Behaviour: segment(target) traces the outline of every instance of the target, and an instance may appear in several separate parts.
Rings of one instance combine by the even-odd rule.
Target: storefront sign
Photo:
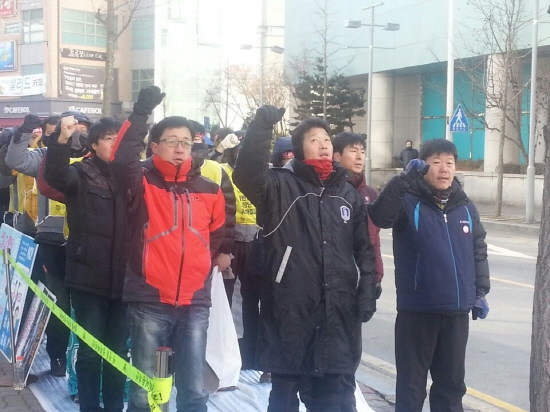
[[[14,71],[17,70],[15,53],[16,47],[15,41],[4,41],[0,43],[0,72]]]
[[[104,73],[103,69],[99,68],[98,69],[75,66],[61,65],[61,96],[79,100],[96,101],[102,101],[103,97],[103,93]]]
[[[0,96],[27,96],[45,94],[46,90],[46,74],[37,74],[24,76],[0,77]]]
[[[100,52],[80,49],[72,48],[62,48],[61,53],[62,57],[81,59],[99,61],[106,61],[106,52]]]
[[[11,17],[16,16],[16,1],[18,0],[0,0],[0,17],[4,18],[5,17]]]
[[[4,108],[4,113],[7,114],[27,114],[31,113],[30,110],[31,109],[27,106],[17,106],[13,107],[7,106],[5,107]]]

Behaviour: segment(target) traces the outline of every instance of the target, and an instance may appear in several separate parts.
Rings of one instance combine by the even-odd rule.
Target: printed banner
[[[16,345],[16,358],[20,356],[24,358],[25,382],[27,378],[33,363],[50,317],[50,309],[36,296],[34,296]],[[42,292],[49,296],[52,301],[56,300],[55,296],[39,281],[38,287]]]
[[[16,41],[4,41],[0,43],[0,72],[14,71],[17,69],[16,52]]]
[[[46,74],[38,74],[22,76],[4,77],[0,77],[0,96],[10,96],[8,97],[39,95],[46,93]]]
[[[27,275],[30,275],[38,247],[34,242],[32,238],[21,233],[6,224],[2,224],[0,228],[0,249],[9,249],[11,258],[16,262],[20,263],[20,271]],[[7,283],[7,276],[6,267],[0,259],[0,351],[10,363],[12,360],[12,354],[10,324],[10,314],[8,308]],[[15,273],[12,268],[11,282],[14,322],[14,335],[17,339],[23,308],[28,288],[26,282],[21,278],[20,274]]]
[[[96,101],[102,101],[103,97],[104,73],[104,69],[100,68],[88,68],[76,66],[61,65],[61,96],[79,100]]]

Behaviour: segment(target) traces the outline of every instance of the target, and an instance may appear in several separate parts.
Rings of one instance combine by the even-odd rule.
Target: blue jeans
[[[152,377],[155,372],[155,349],[162,346],[170,346],[174,351],[174,357],[173,361],[175,378],[175,384],[177,391],[176,403],[178,412],[207,412],[208,394],[204,391],[203,373],[205,365],[207,331],[209,319],[209,307],[205,305],[193,305],[177,307],[161,303],[148,304],[144,303],[129,303],[128,316],[130,329],[132,362],[139,370]],[[150,412],[146,391],[132,382],[130,389],[130,399],[128,412]]]
[[[80,341],[75,369],[76,370],[81,412],[94,412],[99,411],[122,412],[124,405],[123,399],[126,381],[126,377],[107,362],[102,362],[102,358],[84,342]],[[127,341],[128,337],[128,332],[126,316],[127,306],[121,299],[111,299],[103,296],[74,289],[70,289],[71,299],[77,322],[85,329],[123,359],[127,359],[128,351]],[[104,409],[100,409],[100,389],[102,385]]]

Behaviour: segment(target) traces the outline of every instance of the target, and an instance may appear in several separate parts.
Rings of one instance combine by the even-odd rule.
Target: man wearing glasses
[[[190,123],[182,117],[174,116],[163,119],[151,129],[149,141],[153,156],[141,164],[140,154],[147,131],[147,118],[166,95],[155,85],[141,90],[133,111],[123,126],[111,155],[111,166],[117,187],[127,195],[130,229],[130,253],[122,298],[128,303],[132,361],[137,368],[152,377],[155,371],[155,348],[162,346],[172,346],[175,352],[173,365],[176,376],[177,410],[192,412],[206,411],[207,394],[204,390],[203,378],[210,299],[210,278],[211,262],[224,238],[225,202],[220,186],[200,175],[200,165],[191,155],[194,132]],[[149,411],[146,391],[132,383],[128,412]]]

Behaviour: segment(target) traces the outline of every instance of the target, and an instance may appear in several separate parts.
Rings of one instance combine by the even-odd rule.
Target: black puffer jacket
[[[258,209],[258,221],[262,223],[265,243],[265,272],[267,285],[262,293],[257,365],[260,370],[284,374],[321,375],[326,373],[354,374],[359,362],[361,353],[361,323],[366,314],[375,311],[374,253],[368,235],[365,205],[353,187],[347,183],[345,170],[339,166],[323,184],[312,167],[298,160],[291,161],[283,168],[267,169],[271,132],[253,124],[248,129],[240,151],[234,175],[234,182]]]
[[[46,161],[44,177],[52,187],[65,195],[67,210],[67,219],[70,232],[66,247],[67,262],[65,283],[68,287],[112,298],[121,298],[128,253],[126,206],[122,196],[114,190],[108,164],[95,156],[86,158],[81,162],[69,165],[71,141],[66,144],[58,144],[55,135],[49,146]]]

